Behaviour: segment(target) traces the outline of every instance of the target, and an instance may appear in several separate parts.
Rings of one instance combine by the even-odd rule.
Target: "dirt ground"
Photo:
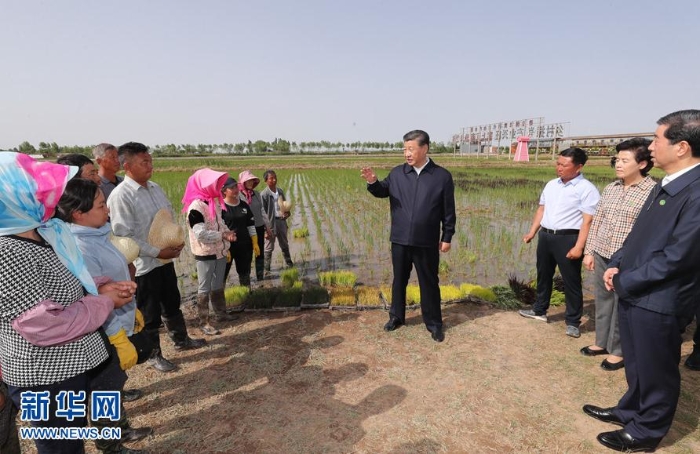
[[[335,311],[325,310],[279,313],[242,313],[240,319],[225,326],[221,335],[209,338],[209,346],[197,351],[175,352],[169,340],[163,339],[165,356],[181,366],[177,372],[163,374],[143,365],[133,369],[127,387],[138,387],[146,393],[143,399],[125,405],[133,426],[153,426],[155,435],[130,446],[154,453],[506,453],[584,453],[611,452],[596,443],[597,433],[617,428],[586,417],[580,409],[585,403],[612,406],[626,389],[624,371],[606,372],[599,367],[600,358],[583,357],[578,349],[593,342],[592,304],[588,301],[581,339],[566,337],[562,309],[554,307],[548,324],[520,317],[517,313],[475,304],[454,304],[443,307],[447,340],[440,344],[433,341],[422,323],[419,310],[408,312],[407,325],[389,334],[381,329],[388,316],[384,311]],[[658,453],[700,453],[700,373],[682,368],[683,386],[680,405],[671,432],[663,441]],[[692,350],[692,330],[683,346],[683,358]],[[35,453],[33,445],[23,452]],[[96,452],[89,441],[88,452]]]

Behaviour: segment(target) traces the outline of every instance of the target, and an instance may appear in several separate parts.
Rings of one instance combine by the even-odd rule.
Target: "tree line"
[[[271,142],[260,140],[235,143],[209,144],[175,144],[155,145],[150,147],[154,153],[164,156],[183,156],[217,154],[254,154],[258,155],[271,154],[288,154],[297,153],[301,154],[316,153],[380,153],[401,152],[403,148],[403,142],[378,142],[372,141],[362,142],[358,141],[354,142],[309,141],[297,142],[277,138]],[[40,142],[36,147],[27,140],[11,150],[27,154],[40,154],[49,158],[71,153],[77,153],[90,156],[94,145],[82,146],[77,145],[67,146],[59,145],[55,142]],[[436,153],[453,152],[453,145],[434,141],[431,145],[431,152]]]

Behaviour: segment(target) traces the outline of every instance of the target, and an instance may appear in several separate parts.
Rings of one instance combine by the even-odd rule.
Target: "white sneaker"
[[[548,322],[548,318],[545,314],[539,315],[538,315],[532,310],[519,310],[519,314],[524,317],[533,319],[545,322]]]

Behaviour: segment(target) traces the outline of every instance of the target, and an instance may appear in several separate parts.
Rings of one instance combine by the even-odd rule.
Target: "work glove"
[[[255,257],[259,257],[261,254],[260,248],[258,242],[257,238],[258,239],[257,235],[254,235],[251,237],[252,241],[253,249],[255,256]]]
[[[227,251],[226,263],[229,263],[229,265],[232,261],[232,256],[230,251],[231,250]]]
[[[129,340],[124,329],[122,328],[115,334],[109,337],[109,342],[116,348],[122,370],[128,370],[138,363],[138,355],[135,347]]]
[[[143,316],[143,315],[139,309],[135,309],[135,319],[134,328],[133,330],[134,334],[140,332],[145,326],[145,322]]]

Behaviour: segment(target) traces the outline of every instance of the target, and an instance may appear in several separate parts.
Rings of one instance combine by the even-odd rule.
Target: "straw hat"
[[[278,201],[279,206],[281,211],[284,212],[288,213],[290,212],[293,205],[291,201],[287,200],[283,200],[282,198],[279,198]]]
[[[163,208],[156,213],[151,225],[148,236],[148,243],[157,248],[162,249],[170,247],[178,247],[184,244],[185,238],[185,233],[181,226],[173,222],[171,211],[169,209]],[[160,259],[163,263],[168,263],[171,259]]]
[[[140,248],[136,242],[132,238],[126,237],[121,237],[110,234],[109,239],[112,244],[118,251],[124,255],[128,264],[132,263],[139,255]]]

